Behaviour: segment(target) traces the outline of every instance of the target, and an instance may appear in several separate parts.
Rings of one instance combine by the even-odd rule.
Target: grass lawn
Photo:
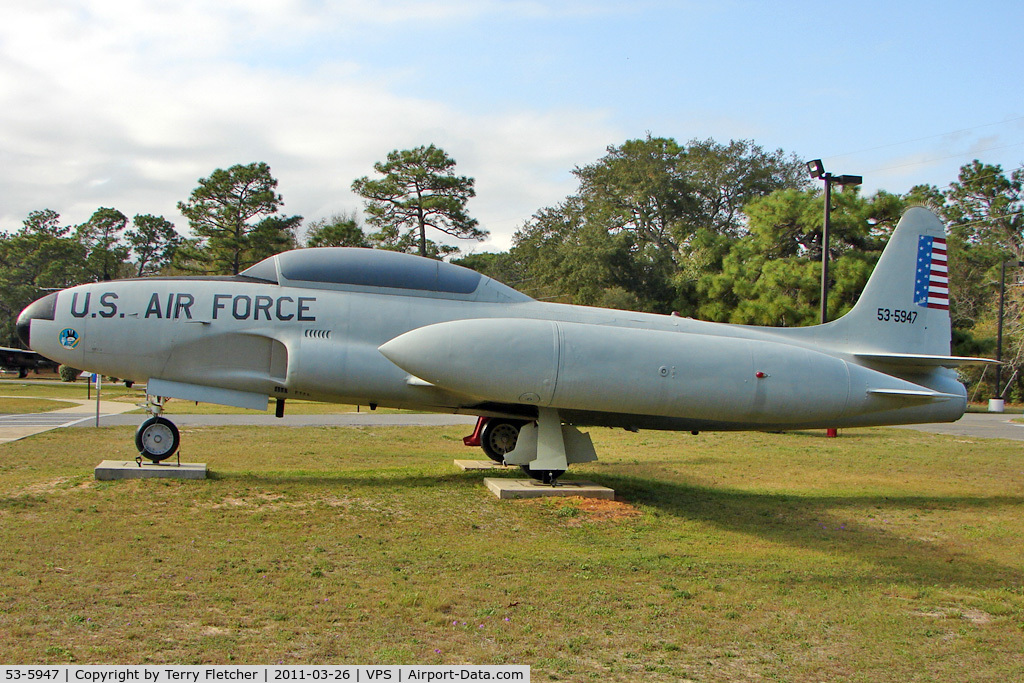
[[[95,399],[95,389],[89,389],[85,380],[69,383],[55,381],[27,383],[13,379],[0,379],[0,396],[13,396],[29,398],[62,399],[72,398],[80,400]],[[265,414],[269,412],[205,403],[198,403],[181,400],[171,400],[166,403],[164,412],[169,415],[196,414]],[[360,406],[289,399],[287,403],[287,414],[336,414],[370,410],[367,406]],[[145,403],[145,393],[137,388],[126,388],[123,383],[107,383],[101,386],[101,399],[134,404]],[[378,407],[377,413],[411,412]],[[26,410],[3,411],[0,406],[0,412],[37,412]],[[145,410],[140,408],[130,413],[144,414]],[[272,400],[268,411],[273,411],[274,405]]]
[[[988,413],[989,411],[987,403],[974,403],[968,405],[967,412],[972,413]],[[1024,413],[1024,406],[1017,404],[1012,404],[1006,403],[1004,409],[1004,413],[1009,414],[1020,414]]]
[[[95,482],[91,470],[102,459],[133,458],[132,428],[61,430],[0,446],[0,661],[7,663],[523,663],[532,665],[533,680],[669,681],[690,680],[1012,681],[1024,678],[1024,460],[1019,443],[941,436],[894,429],[847,430],[838,440],[816,434],[688,434],[592,430],[601,461],[572,471],[618,490],[620,502],[497,501],[482,487],[483,474],[457,472],[450,460],[476,454],[459,443],[467,428],[248,428],[183,429],[184,459],[208,461],[213,477],[203,482],[140,481]]]
[[[72,402],[58,400],[33,398],[27,397],[23,398],[19,397],[15,398],[0,395],[0,414],[6,415],[13,414],[41,413],[66,408],[70,408],[78,405]]]
[[[2,378],[0,382],[0,395],[33,398],[86,400],[95,398],[94,390],[90,395],[87,383],[83,379],[73,383],[66,383],[55,380],[45,381],[41,380],[25,381],[13,378]],[[102,387],[102,396],[103,400],[134,397],[141,401],[145,400],[140,391],[127,389],[123,384],[104,383]]]

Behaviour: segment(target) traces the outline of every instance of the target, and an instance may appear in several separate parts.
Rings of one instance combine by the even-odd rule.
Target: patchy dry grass
[[[0,396],[0,414],[15,414],[38,413],[47,412],[60,409],[73,407],[78,404],[67,401],[47,399],[12,397]]]
[[[601,460],[578,471],[619,491],[617,502],[495,500],[481,485],[482,474],[456,472],[450,460],[469,454],[459,442],[465,428],[209,428],[184,430],[185,460],[207,460],[214,476],[203,482],[138,481],[94,482],[91,469],[102,459],[132,457],[131,428],[63,430],[0,446],[0,661],[94,663],[529,663],[536,680],[937,680],[1010,681],[1024,677],[1024,460],[1019,444],[939,436],[900,430],[850,430],[837,440],[814,434],[672,434],[593,431]]]

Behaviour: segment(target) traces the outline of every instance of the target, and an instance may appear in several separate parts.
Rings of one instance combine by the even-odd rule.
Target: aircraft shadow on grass
[[[873,564],[881,570],[869,579],[871,583],[901,581],[983,588],[1020,585],[1021,568],[971,557],[968,550],[955,547],[957,543],[943,544],[903,534],[886,517],[904,512],[919,513],[964,509],[970,510],[1024,507],[1024,496],[980,496],[864,495],[797,495],[782,493],[758,493],[732,489],[662,482],[625,476],[601,475],[592,479],[616,490],[618,495],[633,503],[654,508],[665,514],[684,519],[707,522],[726,531],[747,534],[773,542],[819,552],[845,554]],[[860,522],[865,512],[871,513],[882,526],[894,526],[888,529]]]
[[[943,496],[897,495],[890,496],[798,495],[782,493],[762,493],[668,482],[606,473],[588,472],[582,477],[615,490],[619,499],[683,520],[706,522],[727,532],[745,534],[782,545],[823,553],[847,555],[877,566],[877,573],[829,569],[820,571],[823,582],[847,581],[852,584],[904,582],[952,587],[985,588],[1020,586],[1021,568],[969,556],[968,551],[906,535],[897,530],[868,526],[856,520],[869,510],[885,526],[887,513],[995,509],[1010,506],[1024,509],[1024,496]],[[304,484],[339,490],[348,486],[394,489],[408,488],[425,489],[443,486],[479,487],[483,477],[503,475],[492,472],[471,472],[440,475],[426,473],[380,476],[380,471],[367,471],[365,476],[348,474],[282,475],[256,472],[214,475],[226,479],[245,479],[273,485]],[[813,565],[808,565],[808,573],[815,574]]]

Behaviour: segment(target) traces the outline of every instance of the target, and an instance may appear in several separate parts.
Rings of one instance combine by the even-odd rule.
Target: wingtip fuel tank
[[[963,392],[937,391],[801,345],[723,336],[710,345],[705,337],[684,332],[623,327],[609,328],[593,324],[546,320],[501,318],[449,321],[411,330],[380,346],[381,353],[411,375],[452,392],[489,402],[530,405],[570,412],[593,411],[626,416],[641,415],[692,421],[703,429],[804,428],[888,423],[898,400],[913,400],[926,420],[955,419],[963,412]],[[941,411],[931,404],[945,404]]]

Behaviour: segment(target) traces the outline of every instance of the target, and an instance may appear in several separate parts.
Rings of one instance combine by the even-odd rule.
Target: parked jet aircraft
[[[19,378],[26,378],[29,370],[37,371],[46,368],[54,368],[58,365],[33,351],[7,347],[0,347],[0,368],[17,371]]]
[[[817,327],[785,329],[719,324],[678,317],[540,302],[476,272],[446,263],[389,251],[337,248],[301,249],[272,256],[234,277],[147,278],[81,285],[41,298],[22,312],[17,327],[24,341],[43,355],[78,368],[146,383],[149,395],[264,409],[275,397],[279,416],[288,398],[475,414],[486,419],[477,435],[490,457],[521,466],[536,478],[553,483],[569,464],[596,459],[590,439],[577,425],[670,430],[783,430],[954,421],[966,410],[966,393],[951,367],[990,360],[951,356],[944,226],[930,211],[913,208],[902,218],[854,310],[841,319]],[[141,424],[135,439],[141,453],[155,462],[172,455],[180,444],[176,427],[160,414],[157,399],[154,416]]]

